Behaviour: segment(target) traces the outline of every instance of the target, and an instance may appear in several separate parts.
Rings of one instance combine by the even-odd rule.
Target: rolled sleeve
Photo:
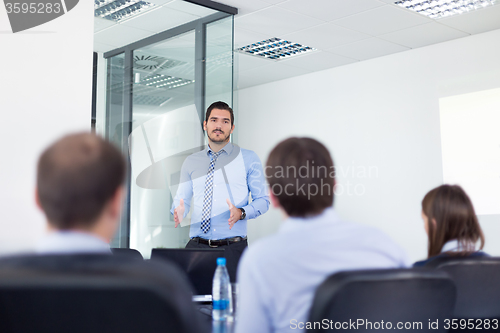
[[[183,217],[185,218],[189,212],[191,200],[193,195],[193,187],[190,172],[188,166],[188,159],[186,159],[181,168],[180,182],[174,198],[170,212],[173,216],[175,208],[180,204],[180,199],[184,200],[185,211]]]
[[[253,151],[244,162],[247,170],[247,179],[248,189],[251,194],[252,202],[242,208],[246,211],[246,219],[253,219],[267,212],[269,208],[269,197],[267,191],[267,185],[265,179],[262,165],[257,155]]]

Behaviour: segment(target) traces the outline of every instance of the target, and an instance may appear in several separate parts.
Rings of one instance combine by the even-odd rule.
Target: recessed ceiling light
[[[154,94],[160,92],[165,89],[174,89],[191,84],[195,82],[195,80],[191,80],[160,74],[156,74],[145,78],[141,80],[139,77],[139,82],[134,82],[133,91],[134,94],[143,95],[148,95]],[[121,94],[125,89],[123,81],[123,76],[117,76],[113,79],[116,83],[112,84],[109,89],[111,92]]]
[[[268,59],[278,60],[317,50],[314,48],[285,40],[278,38],[272,38],[270,39],[255,43],[236,49],[236,51],[243,53],[252,55],[257,56]]]
[[[486,7],[495,4],[496,0],[428,0],[424,1],[420,0],[403,0],[394,2],[397,5],[403,7],[434,19],[442,18],[464,13]]]
[[[176,88],[190,84],[194,82],[194,80],[190,80],[161,74],[156,74],[145,78],[136,84],[148,87],[160,88],[165,89],[171,89]]]
[[[133,99],[134,106],[135,105],[143,105],[156,106],[160,106],[168,101],[172,99],[172,97],[158,96],[142,95],[134,94]]]
[[[139,0],[94,0],[94,15],[113,21],[118,22],[124,19],[127,19],[152,8],[155,4]]]

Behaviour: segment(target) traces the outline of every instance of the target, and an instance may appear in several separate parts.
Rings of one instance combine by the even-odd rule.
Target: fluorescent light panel
[[[189,80],[170,76],[161,74],[158,74],[148,77],[141,81],[137,84],[144,85],[150,87],[169,89],[180,87],[194,82],[194,80]]]
[[[161,74],[157,74],[148,77],[134,84],[133,91],[134,95],[142,95],[153,94],[161,90],[157,89],[173,89],[181,87],[196,82],[193,80],[184,79]],[[121,94],[124,90],[124,86],[123,82],[118,82],[114,84],[108,89],[112,92]]]
[[[156,106],[160,106],[166,102],[172,99],[172,97],[159,96],[141,95],[134,94],[133,99],[134,106],[135,105],[141,105]]]
[[[248,45],[237,49],[236,51],[243,53],[261,57],[274,60],[278,60],[317,50],[314,48],[285,40],[278,38],[273,38]]]
[[[155,4],[139,0],[94,0],[94,15],[113,21],[118,22],[124,19],[127,19],[152,8]]]
[[[394,3],[399,6],[400,6],[431,18],[435,19],[447,17],[472,11],[495,4],[496,0],[428,0],[424,1],[420,0],[401,0]]]

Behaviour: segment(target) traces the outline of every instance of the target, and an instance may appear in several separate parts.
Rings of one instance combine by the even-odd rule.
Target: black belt
[[[241,237],[237,236],[239,237],[228,238],[217,240],[210,240],[198,237],[196,237],[192,238],[192,240],[202,244],[206,244],[213,248],[220,246],[229,245],[237,242],[244,241],[248,238],[246,237]]]

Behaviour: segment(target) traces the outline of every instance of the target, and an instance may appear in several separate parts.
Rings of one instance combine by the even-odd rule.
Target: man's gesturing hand
[[[226,201],[229,207],[230,213],[230,218],[228,219],[229,229],[232,229],[233,225],[240,219],[242,213],[241,210],[237,208],[233,205],[229,199],[226,200]]]
[[[182,199],[180,199],[180,204],[174,210],[174,214],[175,228],[182,222],[184,215],[185,208],[184,205],[184,200]]]

